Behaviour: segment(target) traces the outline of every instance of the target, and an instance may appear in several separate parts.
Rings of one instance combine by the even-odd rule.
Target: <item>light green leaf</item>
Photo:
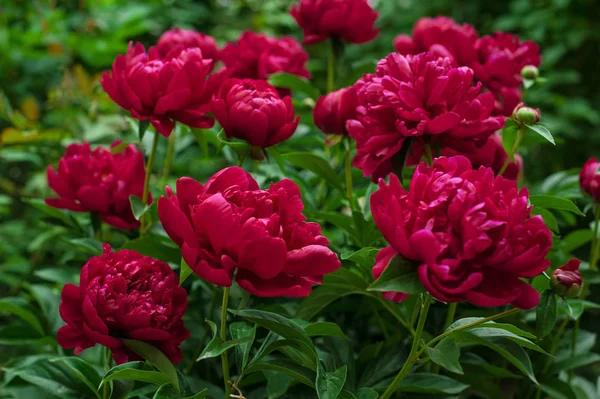
[[[230,334],[235,342],[244,339],[248,339],[248,342],[240,344],[235,347],[236,357],[236,363],[238,374],[242,373],[247,364],[249,359],[249,355],[255,336],[256,330],[256,326],[251,326],[243,322],[236,322],[229,325]]]
[[[372,284],[368,287],[367,291],[387,292],[385,291],[401,292],[411,294],[418,294],[425,291],[419,279],[417,271],[417,265],[413,262],[404,258],[400,255],[395,255],[391,260],[379,278]]]
[[[426,347],[428,353],[432,361],[437,364],[454,373],[463,374],[463,370],[459,362],[460,354],[460,349],[454,340],[446,338],[441,341],[433,348]]]
[[[338,337],[346,339],[349,339],[337,324],[330,322],[316,322],[311,324],[304,327],[304,329],[308,336],[327,336]]]
[[[182,257],[180,265],[180,287],[188,277],[192,274],[193,274],[193,271],[185,261]]]
[[[545,127],[541,125],[529,125],[531,126],[526,126],[526,135],[527,133],[531,134],[532,133],[537,134],[541,136],[554,145],[556,145],[555,141],[552,135],[549,130]]]
[[[467,389],[469,385],[460,382],[446,376],[428,373],[411,373],[401,382],[399,390],[403,392],[438,394],[458,394]]]
[[[215,323],[209,320],[205,320],[207,324],[209,324],[213,334],[213,338],[211,340],[196,360],[197,361],[209,358],[213,358],[219,356],[223,353],[229,349],[238,345],[247,343],[252,341],[254,337],[246,336],[240,339],[229,341],[224,341],[217,335],[217,327]]]
[[[169,380],[176,388],[179,392],[179,383],[177,373],[175,368],[165,354],[155,347],[147,343],[140,341],[128,339],[122,339],[122,342],[130,349],[151,363],[160,371],[169,378]]]
[[[347,376],[347,366],[345,365],[332,372],[326,372],[321,364],[319,366],[316,381],[316,388],[319,399],[337,399],[344,386]]]
[[[308,152],[289,152],[291,153],[282,154],[282,158],[286,161],[300,168],[309,170],[325,180],[334,187],[343,193],[344,190],[342,186],[340,177],[338,175],[331,167],[328,161],[315,154]]]
[[[556,295],[553,291],[546,289],[542,294],[536,309],[536,330],[538,338],[542,338],[552,331],[556,323],[558,311],[558,305]]]
[[[579,209],[571,200],[564,198],[548,195],[543,194],[539,195],[531,195],[529,198],[531,204],[535,207],[539,207],[547,209],[552,209],[563,210],[568,211],[581,216],[585,216]]]
[[[104,376],[98,386],[98,390],[105,384],[111,381],[122,380],[128,380],[145,382],[158,385],[171,384],[170,378],[166,375],[164,373],[152,370],[145,362],[139,361],[135,361],[118,365],[109,370]]]
[[[311,98],[316,101],[320,94],[318,89],[312,85],[312,83],[307,79],[293,74],[287,73],[274,73],[268,77],[268,82],[272,85],[279,88],[287,88],[295,92],[301,92],[305,94]]]

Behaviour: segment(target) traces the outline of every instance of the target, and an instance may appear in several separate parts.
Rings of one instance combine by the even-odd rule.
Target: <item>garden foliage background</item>
[[[137,125],[105,95],[98,82],[101,71],[109,69],[117,54],[124,53],[130,40],[152,45],[165,30],[177,25],[211,34],[221,45],[247,30],[301,37],[301,32],[288,12],[292,0],[117,1],[103,0],[55,1],[5,1],[0,3],[0,296],[0,315],[1,374],[0,397],[32,398],[61,397],[88,397],[69,374],[73,369],[58,369],[48,360],[62,353],[55,340],[56,331],[63,323],[57,312],[62,284],[76,281],[82,264],[99,250],[86,215],[73,215],[44,207],[42,199],[53,196],[46,183],[46,166],[57,162],[71,141],[107,145],[117,138],[137,143]],[[393,51],[392,40],[399,33],[410,33],[414,23],[422,16],[448,15],[458,21],[472,23],[482,35],[498,30],[518,33],[522,39],[535,41],[541,46],[543,60],[540,70],[547,82],[529,89],[525,98],[528,105],[541,108],[544,123],[556,138],[557,146],[527,137],[522,150],[526,184],[534,194],[549,194],[574,199],[582,210],[589,203],[580,195],[577,174],[585,159],[600,153],[600,97],[598,5],[594,0],[514,0],[510,1],[380,0],[372,2],[380,14],[377,24],[382,30],[374,41],[361,45],[348,45],[338,71],[337,87],[351,85],[364,73],[372,71],[377,61]],[[305,301],[250,297],[243,306],[276,312],[291,318],[317,319],[327,305],[327,321],[336,322],[351,340],[326,338],[320,347],[331,369],[348,364],[347,388],[386,386],[405,360],[409,345],[403,344],[406,334],[380,302],[368,295],[349,295],[342,298],[323,287]],[[316,129],[302,93],[295,98],[296,113],[302,115],[301,124],[293,138],[278,146],[287,176],[300,186],[309,219],[321,222],[334,250],[344,258],[360,248],[384,246],[363,201],[364,226],[338,212],[343,197],[328,186],[337,179],[343,181],[342,159],[330,159],[337,174],[324,186],[321,178],[285,153],[309,150],[324,157],[324,135]],[[222,397],[219,358],[195,361],[212,335],[204,319],[218,321],[221,291],[195,277],[185,282],[190,301],[185,321],[193,336],[183,344],[184,360],[177,368],[186,374],[194,392],[207,387],[209,396]],[[217,131],[202,133],[178,125],[175,155],[170,176],[162,176],[167,140],[160,140],[152,195],[158,199],[165,182],[174,187],[175,178],[186,175],[203,182],[218,169],[238,163],[236,153],[217,139]],[[596,333],[600,330],[593,308],[582,316],[578,337],[566,334],[561,349],[573,339],[579,340],[577,374],[571,386],[550,379],[543,381],[544,393],[553,397],[599,398]],[[508,364],[485,349],[471,352],[463,364],[465,374],[452,377],[472,387],[461,396],[500,398],[516,392],[529,395],[526,378],[513,370],[482,378],[480,365],[504,367]],[[588,259],[592,211],[582,218],[565,211],[554,211],[562,240],[549,255],[555,268],[573,256]],[[286,374],[269,371],[247,380],[247,397],[312,397],[314,391],[296,383]],[[112,230],[106,239],[117,249],[123,245],[179,266],[180,250],[158,234],[139,239],[132,233]],[[307,48],[313,86],[325,91],[327,42]],[[263,187],[285,176],[273,158],[260,163],[247,160],[245,166]],[[376,186],[354,169],[356,197],[372,193]],[[444,322],[445,306],[433,306],[428,323],[435,332]],[[489,315],[489,311],[461,304],[457,314],[462,317]],[[411,398],[419,395],[453,397],[461,392],[414,389]],[[410,320],[415,297],[395,309]],[[84,359],[99,364],[100,349],[96,347],[81,354]],[[230,307],[234,309],[247,300],[234,288]],[[14,311],[14,306],[32,313],[35,322]],[[600,303],[600,295],[592,289],[588,301]],[[527,330],[527,317],[512,321]],[[139,397],[152,397],[153,391],[143,387]],[[152,135],[147,134],[143,143],[147,154]],[[505,376],[502,391],[495,383]],[[258,331],[257,338],[263,339],[266,331]]]

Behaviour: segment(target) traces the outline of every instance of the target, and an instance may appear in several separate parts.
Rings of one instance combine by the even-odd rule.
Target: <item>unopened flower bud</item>
[[[521,71],[521,76],[525,79],[532,79],[530,80],[537,79],[539,76],[539,71],[537,67],[533,65],[526,65]]]
[[[541,118],[541,114],[539,109],[525,106],[523,103],[519,103],[513,112],[513,117],[517,123],[526,125],[530,125],[535,124],[539,122]]]
[[[560,296],[567,298],[577,297],[581,291],[582,283],[581,273],[579,272],[580,260],[572,259],[565,265],[555,270],[551,276],[550,285],[553,291]]]

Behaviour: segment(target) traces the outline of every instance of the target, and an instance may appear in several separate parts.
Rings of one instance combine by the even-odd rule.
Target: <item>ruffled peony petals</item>
[[[291,275],[306,276],[321,276],[333,272],[339,268],[341,264],[336,254],[327,247],[320,245],[310,245],[305,247],[288,252],[285,264],[284,272]]]
[[[177,206],[170,200],[163,196],[158,201],[158,214],[162,225],[168,235],[177,245],[181,246],[185,242],[190,244],[187,245],[194,245],[196,238],[190,221],[178,206]]]
[[[280,274],[274,278],[269,280],[262,279],[250,272],[240,269],[237,274],[236,279],[241,288],[247,291],[251,294],[262,297],[278,297],[282,296],[291,297],[304,297],[309,295],[312,289],[312,283],[306,279],[299,277],[290,276],[285,274]]]

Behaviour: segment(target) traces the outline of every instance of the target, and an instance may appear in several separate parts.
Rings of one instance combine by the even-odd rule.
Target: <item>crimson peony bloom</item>
[[[572,258],[567,264],[553,271],[550,282],[550,286],[555,293],[563,297],[570,298],[577,297],[580,293],[583,282],[579,269],[581,261]]]
[[[392,159],[401,149],[407,137],[428,142],[436,141],[443,147],[447,146],[458,150],[475,145],[482,146],[490,135],[503,126],[503,117],[490,117],[494,104],[494,97],[488,93],[480,94],[481,84],[473,86],[473,71],[466,67],[453,68],[450,58],[440,58],[431,53],[404,56],[397,53],[393,53],[378,62],[375,75],[366,75],[355,84],[358,98],[357,118],[347,122],[347,129],[351,138],[356,140],[357,154],[353,162],[354,166],[363,170],[364,176],[371,176],[374,181],[389,174],[392,169]]]
[[[405,35],[398,35],[394,40],[394,47],[400,54],[416,54],[427,51],[442,57],[451,58],[454,67],[467,66],[473,69],[476,80],[482,82],[484,89],[493,93],[496,99],[495,113],[501,115],[510,116],[514,108],[521,100],[522,92],[518,89],[522,84],[521,69],[527,65],[538,67],[541,61],[538,46],[532,41],[519,42],[519,36],[496,31],[495,35],[479,37],[473,26],[466,24],[460,25],[450,18],[446,17],[435,18],[422,18],[414,25],[412,37]]]
[[[168,138],[174,128],[174,120],[192,127],[203,128],[211,128],[215,121],[206,115],[210,110],[210,100],[214,92],[221,84],[224,73],[219,73],[209,76],[213,61],[203,57],[200,48],[191,48],[183,50],[176,56],[164,61],[156,48],[151,48],[147,55],[142,44],[138,43],[134,46],[130,44],[127,54],[117,56],[112,68],[112,75],[105,71],[101,81],[103,88],[116,103],[130,112],[133,117],[140,120],[149,120],[159,133]]]
[[[464,155],[470,160],[476,170],[481,166],[491,168],[496,175],[501,170],[508,156],[502,144],[502,136],[498,133],[494,133],[481,148],[476,148],[471,152],[466,152],[462,153],[449,148],[445,148],[441,150],[442,155],[448,157],[458,155]],[[515,161],[510,161],[502,176],[511,180],[517,180],[519,174],[522,168],[523,161],[519,155],[515,153]]]
[[[378,16],[378,12],[374,11],[366,0],[300,0],[298,4],[294,4],[289,12],[295,18],[299,26],[304,32],[304,44],[314,44],[333,37],[355,44],[359,44],[371,41],[378,35],[379,29],[375,28],[374,24]]]
[[[585,193],[591,196],[596,202],[600,202],[600,175],[599,171],[600,167],[600,162],[595,158],[590,158],[584,165],[581,170],[579,179],[580,183],[581,190]]]
[[[187,306],[187,292],[179,286],[179,278],[166,263],[129,250],[113,252],[108,244],[103,245],[103,255],[90,258],[81,270],[80,285],[66,284],[61,292],[60,315],[67,324],[58,330],[57,337],[58,343],[64,348],[75,348],[76,355],[98,343],[110,349],[116,363],[119,364],[134,360],[141,360],[139,356],[125,346],[120,339],[133,339],[143,341],[154,346],[165,354],[172,362],[176,363],[182,360],[181,342],[188,338],[190,333],[184,326],[182,319]]]
[[[467,301],[475,305],[487,307],[511,304],[519,308],[530,309],[539,302],[539,293],[522,279],[535,277],[548,268],[550,262],[544,259],[552,246],[552,235],[540,215],[531,217],[527,189],[518,190],[516,182],[500,177],[495,177],[491,169],[482,167],[474,171],[469,160],[461,156],[437,158],[431,167],[421,162],[412,178],[409,192],[402,187],[396,175],[391,174],[389,186],[383,180],[379,181],[380,189],[371,196],[371,208],[376,225],[394,250],[404,257],[418,263],[418,274],[421,282],[430,294],[440,301],[449,302]]]
[[[281,98],[275,88],[265,81],[246,79],[241,80],[232,78],[225,81],[219,92],[213,99],[212,103],[213,113],[229,138],[234,137],[247,141],[253,146],[262,147],[270,147],[291,137],[299,124],[300,117],[295,117],[293,105],[289,96]]]
[[[182,51],[189,48],[200,48],[203,59],[211,59],[215,62],[218,58],[219,51],[215,39],[211,36],[192,30],[188,30],[177,27],[164,32],[159,39],[156,46],[161,58],[171,58],[175,55],[177,55]]]
[[[49,185],[60,197],[46,199],[46,203],[50,206],[61,209],[66,209],[78,212],[93,212],[98,213],[103,221],[117,228],[124,229],[132,229],[140,227],[132,212],[129,199],[132,194],[142,198],[145,173],[143,154],[132,144],[113,156],[109,148],[99,147],[92,151],[89,143],[79,144],[74,143],[68,146],[64,156],[60,159],[57,172],[50,164],[47,169],[47,177]],[[118,140],[111,145],[112,149],[122,142]]]
[[[337,255],[326,246],[330,243],[321,233],[320,225],[306,222],[301,212],[303,207],[298,187],[290,180],[283,180],[262,191],[252,176],[239,167],[230,167],[220,171],[210,178],[205,185],[187,177],[180,178],[177,182],[177,196],[167,187],[167,197],[160,197],[158,205],[159,217],[166,232],[177,245],[181,247],[183,258],[196,274],[213,284],[221,286],[231,286],[234,275],[239,286],[252,294],[265,297],[287,296],[302,297],[310,294],[312,285],[321,283],[324,275],[338,269],[340,265]]]
[[[412,39],[410,36],[401,34],[394,39],[394,48],[400,53],[404,55],[411,54],[416,54],[424,52],[431,52],[441,57],[447,57],[451,59],[454,66],[470,66],[476,57],[475,44],[477,40],[477,32],[473,26],[469,24],[457,24],[452,18],[441,16],[433,18],[422,18],[414,25]]]
[[[374,279],[378,279],[386,268],[392,259],[398,253],[390,246],[384,248],[379,251],[376,257],[374,266],[372,272]],[[399,292],[383,292],[383,297],[394,302],[400,303],[409,296],[408,294]]]
[[[355,88],[351,86],[333,92],[320,97],[317,101],[313,113],[313,118],[316,126],[322,131],[327,134],[347,135],[346,124],[347,121],[356,118],[356,109],[358,105],[358,100]]]
[[[271,74],[282,72],[293,74],[302,77],[309,78],[310,74],[306,67],[308,55],[297,41],[291,37],[277,38],[245,30],[236,43],[229,43],[221,50],[220,58],[224,64],[231,72],[230,77],[266,80]]]

